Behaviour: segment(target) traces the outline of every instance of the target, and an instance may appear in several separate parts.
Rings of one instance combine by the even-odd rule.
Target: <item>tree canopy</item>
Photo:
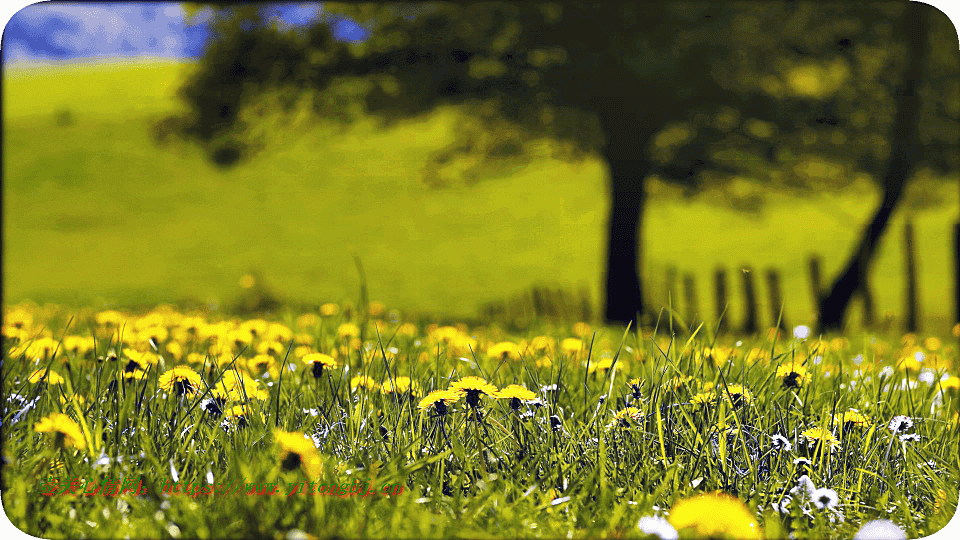
[[[906,3],[723,2],[595,3],[452,3],[323,4],[323,13],[307,29],[283,28],[270,15],[269,5],[247,4],[216,7],[214,35],[196,73],[182,90],[190,112],[172,120],[179,132],[204,146],[213,160],[224,166],[236,165],[263,148],[272,135],[264,118],[274,112],[310,111],[315,117],[348,122],[358,114],[374,115],[387,125],[398,119],[421,115],[443,105],[457,105],[475,121],[475,131],[494,134],[490,139],[465,137],[439,158],[479,152],[491,159],[521,153],[525,142],[544,138],[560,142],[566,160],[592,154],[602,156],[609,166],[612,203],[607,262],[607,320],[625,322],[644,312],[637,257],[646,178],[655,175],[694,192],[704,185],[745,178],[775,186],[807,188],[841,187],[862,173],[886,187],[897,114],[903,95],[918,97],[916,144],[908,172],[922,166],[943,173],[957,172],[960,131],[960,89],[956,31],[944,15],[929,6]],[[335,40],[330,25],[338,17],[349,17],[369,30],[369,38],[352,44]],[[922,69],[915,71],[918,40],[926,44]],[[913,7],[931,12],[920,23],[908,16]]]

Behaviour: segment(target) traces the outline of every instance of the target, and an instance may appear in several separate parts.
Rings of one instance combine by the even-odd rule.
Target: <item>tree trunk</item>
[[[644,186],[646,177],[653,167],[646,151],[648,142],[655,130],[645,125],[641,118],[629,111],[637,105],[633,101],[623,98],[606,98],[598,109],[600,123],[608,142],[604,153],[609,169],[611,205],[608,223],[605,280],[606,291],[605,318],[607,322],[625,324],[631,321],[635,324],[645,322],[636,320],[639,314],[644,319],[645,309],[643,297],[640,265],[642,218],[646,195]]]
[[[821,331],[837,331],[842,328],[844,317],[852,298],[866,283],[870,264],[873,259],[881,237],[887,226],[891,215],[901,199],[914,164],[917,153],[917,128],[920,110],[918,86],[921,80],[927,42],[929,38],[927,21],[929,6],[912,1],[905,8],[901,26],[902,35],[911,36],[908,64],[897,97],[897,108],[895,113],[892,144],[883,181],[883,200],[870,222],[861,235],[861,239],[846,266],[834,282],[828,294],[820,299],[818,323]]]

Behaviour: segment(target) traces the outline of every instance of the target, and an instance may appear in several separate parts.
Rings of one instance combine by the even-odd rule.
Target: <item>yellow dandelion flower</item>
[[[340,305],[333,303],[326,303],[320,306],[320,312],[321,316],[326,317],[334,316],[340,312]]]
[[[406,376],[401,376],[397,377],[394,377],[392,381],[389,378],[382,383],[381,390],[382,394],[389,394],[395,392],[399,394],[409,393],[411,395],[420,395],[421,392],[419,383]]]
[[[241,428],[246,428],[249,424],[250,411],[245,405],[237,404],[229,408],[224,414],[225,419],[234,423]]]
[[[668,522],[679,532],[689,529],[696,538],[711,538],[730,537],[740,540],[761,539],[760,531],[754,513],[749,510],[744,503],[735,497],[720,493],[698,495],[676,502],[670,512]]]
[[[215,387],[213,392],[215,397],[219,397],[227,400],[234,401],[258,400],[263,401],[267,400],[269,396],[268,392],[260,387],[259,381],[250,378],[239,372],[233,370],[229,370],[224,373],[222,378]]]
[[[716,396],[714,392],[700,392],[691,397],[691,403],[698,405],[708,405],[716,400]]]
[[[305,472],[308,478],[317,478],[321,476],[322,470],[322,462],[313,441],[304,434],[297,432],[286,432],[278,430],[274,432],[274,438],[280,448],[279,459],[282,469],[286,471],[301,469]]]
[[[368,390],[377,390],[380,386],[376,380],[369,376],[365,375],[356,375],[351,380],[351,388],[355,389],[360,387],[364,387]]]
[[[311,353],[303,357],[304,363],[311,367],[312,374],[315,378],[319,378],[322,374],[324,368],[337,368],[337,362],[329,355],[321,353]]]
[[[552,359],[548,356],[542,356],[535,359],[535,363],[536,367],[540,368],[545,367],[551,367],[553,364]]]
[[[786,388],[800,388],[801,386],[810,382],[813,377],[804,366],[798,364],[780,365],[776,373],[776,377],[782,381],[782,386]]]
[[[37,369],[31,373],[28,379],[30,383],[36,384],[43,380],[50,384],[61,384],[66,381],[63,377],[53,370],[41,369]]]
[[[158,387],[163,390],[169,392],[174,392],[179,396],[184,395],[193,396],[202,385],[202,381],[201,376],[188,366],[177,366],[168,370],[161,374],[158,380]]]
[[[939,382],[941,388],[945,391],[950,391],[957,392],[960,388],[960,377],[955,375],[949,377],[946,379]]]
[[[814,447],[817,453],[821,453],[825,446],[831,453],[840,447],[840,442],[833,433],[820,427],[813,427],[801,432],[801,437],[809,446]]]
[[[368,312],[371,318],[378,318],[383,316],[386,311],[386,304],[380,301],[374,300],[369,303],[368,308]]]
[[[417,327],[411,323],[404,323],[399,326],[397,330],[397,335],[409,337],[416,335],[417,331]]]
[[[266,354],[258,354],[247,362],[247,367],[251,374],[258,375],[269,373],[271,377],[276,377],[278,374],[277,360],[272,355]]]
[[[592,330],[589,324],[582,322],[578,322],[573,325],[572,330],[575,335],[582,337],[586,336],[590,334]]]
[[[845,430],[853,428],[862,428],[868,426],[868,421],[866,417],[856,409],[850,409],[841,413],[834,415],[834,423],[840,425]]]
[[[461,394],[455,391],[447,389],[448,390],[436,390],[431,392],[419,402],[418,407],[421,410],[426,410],[433,406],[435,413],[440,416],[447,414],[449,405],[453,404],[461,398]]]
[[[86,445],[82,430],[78,424],[66,414],[59,413],[55,413],[41,419],[34,427],[34,431],[40,433],[52,433],[55,437],[54,445],[58,448],[63,448],[69,445],[78,449],[84,449]]]
[[[634,425],[630,422],[639,422],[642,418],[642,413],[640,409],[635,407],[628,407],[616,412],[613,418],[606,428],[608,431],[618,427],[621,428],[628,428]]]
[[[309,329],[319,325],[320,319],[316,314],[312,313],[306,313],[301,315],[297,319],[297,324],[298,328],[303,329]]]
[[[351,323],[344,323],[339,326],[337,330],[337,334],[340,339],[348,339],[353,338],[359,336],[360,330],[355,324]]]
[[[516,343],[506,342],[500,342],[490,346],[487,350],[488,357],[499,360],[519,360],[521,357],[520,352],[520,348]]]
[[[536,399],[536,394],[523,386],[516,384],[510,384],[497,392],[497,397],[504,399],[510,399],[509,405],[514,410],[519,410],[522,401],[528,401]]]
[[[548,355],[553,353],[555,346],[555,340],[546,336],[537,336],[531,340],[528,346],[529,351],[536,355]]]
[[[644,383],[642,379],[638,378],[634,378],[627,381],[627,384],[631,391],[631,395],[632,395],[634,399],[641,399],[641,390]]]
[[[283,343],[289,342],[294,336],[294,334],[292,330],[284,324],[276,322],[273,322],[268,324],[262,333],[262,339],[270,341],[275,341]]]
[[[581,339],[570,337],[572,338],[566,338],[561,341],[561,349],[564,354],[571,357],[577,357],[581,352],[584,347],[584,343]]]
[[[914,356],[907,356],[901,358],[897,365],[897,369],[908,374],[916,374],[921,370],[922,366],[921,362]]]
[[[732,400],[732,404],[736,407],[752,404],[755,400],[748,388],[738,384],[727,386],[727,392],[724,392],[724,396],[728,394]]]
[[[107,311],[100,312],[95,315],[95,320],[99,326],[116,327],[122,323],[125,317],[120,312],[113,310],[105,310]]]
[[[468,376],[454,382],[450,385],[451,389],[457,391],[466,396],[466,403],[472,407],[477,407],[480,402],[480,395],[484,394],[490,397],[498,397],[496,386],[487,382],[483,378],[475,376]]]

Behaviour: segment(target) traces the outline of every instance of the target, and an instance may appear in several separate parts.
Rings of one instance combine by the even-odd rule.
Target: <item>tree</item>
[[[639,255],[646,180],[655,175],[696,192],[702,185],[743,177],[778,185],[814,186],[810,164],[835,165],[831,182],[846,183],[854,170],[876,175],[883,157],[870,136],[886,132],[891,116],[889,81],[900,80],[903,37],[889,35],[905,4],[723,3],[498,3],[324,4],[324,14],[304,31],[282,30],[270,18],[269,6],[250,5],[218,7],[213,38],[194,76],[181,91],[191,111],[170,121],[179,133],[202,144],[215,162],[231,167],[261,149],[268,137],[259,120],[270,108],[292,113],[307,102],[317,116],[349,122],[351,103],[362,103],[365,113],[382,118],[384,125],[449,104],[459,106],[492,132],[524,140],[547,138],[568,143],[570,159],[594,152],[608,164],[611,207],[607,240],[605,319],[625,323],[649,313],[643,299]],[[370,38],[358,43],[336,42],[328,27],[335,16],[347,16],[370,30]],[[467,143],[463,152],[477,151]]]

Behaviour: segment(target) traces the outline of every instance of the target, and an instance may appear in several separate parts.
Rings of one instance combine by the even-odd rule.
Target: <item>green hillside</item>
[[[6,69],[3,78],[4,303],[28,299],[100,306],[142,304],[189,299],[225,302],[239,294],[239,277],[255,269],[281,297],[308,303],[356,299],[359,282],[353,256],[363,260],[372,297],[399,308],[471,316],[481,303],[514,295],[537,283],[588,289],[599,299],[606,209],[604,169],[598,160],[578,165],[543,159],[508,176],[484,180],[471,187],[436,190],[423,187],[417,175],[429,153],[451,139],[455,116],[450,110],[379,133],[366,123],[341,136],[323,128],[273,149],[241,167],[223,173],[207,162],[197,149],[179,143],[160,148],[152,142],[147,122],[178,108],[175,92],[188,64],[142,61]],[[645,216],[645,266],[651,298],[662,300],[664,269],[671,264],[697,275],[701,306],[711,319],[715,312],[709,289],[715,264],[781,269],[790,323],[806,321],[811,310],[806,258],[813,251],[824,255],[828,277],[840,267],[862,222],[877,201],[877,193],[860,191],[808,200],[770,194],[761,219],[705,203],[710,194],[691,201],[657,194]],[[958,215],[956,185],[939,189],[946,202],[915,214],[923,314],[939,329],[950,314],[952,269],[949,232]],[[881,251],[872,282],[879,314],[902,312],[901,211]],[[735,294],[731,308],[735,323],[742,312]],[[739,279],[729,285],[739,292]]]

